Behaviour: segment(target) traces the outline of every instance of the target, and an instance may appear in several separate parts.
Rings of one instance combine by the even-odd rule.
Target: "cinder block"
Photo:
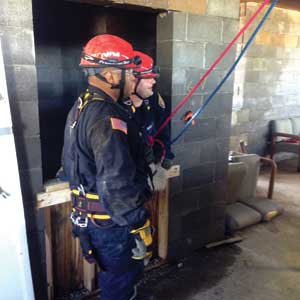
[[[234,85],[234,72],[231,73],[231,74],[223,84],[219,90],[219,93],[227,93],[231,94],[233,93]],[[227,73],[227,71],[222,71],[224,72],[220,72],[220,80],[219,84],[221,82]]]
[[[181,95],[185,95],[186,93],[186,76],[187,70],[184,68],[173,68],[172,79],[172,96]]]
[[[240,1],[238,0],[209,0],[208,2],[207,13],[208,15],[225,17],[237,19],[239,18],[240,6]]]
[[[14,134],[21,136],[32,136],[39,135],[39,119],[38,102],[29,101],[24,102],[17,102],[11,103],[11,109],[13,125],[14,130]]]
[[[183,235],[188,235],[188,236],[198,232],[202,230],[201,229],[205,227],[207,228],[207,225],[211,222],[210,218],[212,214],[213,207],[212,206],[209,206],[205,207],[200,208],[202,209],[194,210],[194,211],[187,214],[182,217],[182,225]]]
[[[298,38],[300,38],[296,35],[280,34],[265,32],[259,32],[255,38],[255,42],[256,44],[267,45],[277,46],[281,47],[296,48],[298,43]]]
[[[176,40],[186,40],[187,38],[187,22],[188,14],[186,13],[178,12],[174,12],[173,15],[173,39]]]
[[[169,234],[168,236],[169,242],[172,242],[177,240],[181,238],[182,236],[182,226],[181,221],[182,217],[180,216],[176,216],[172,213],[169,219]]]
[[[161,41],[178,40],[182,41],[186,40],[186,29],[187,23],[186,18],[187,20],[187,15],[186,13],[178,12],[170,12],[166,13],[163,13],[157,16],[157,41]]]
[[[171,124],[171,138],[174,139],[179,133],[182,130],[183,126],[182,121],[173,120]],[[184,144],[184,138],[185,134],[184,134],[176,141],[176,145],[183,144]]]
[[[209,76],[201,85],[195,92],[194,95],[198,95],[209,94],[214,90],[221,79],[220,75],[221,75],[220,71],[213,71]],[[205,72],[205,70],[198,68],[189,68],[185,71],[187,72],[186,80],[186,87],[185,91],[186,93],[190,91],[196,84],[198,82]]]
[[[202,162],[200,152],[201,152],[200,143],[198,142],[192,142],[194,143],[189,143],[184,145],[184,149],[182,155],[183,153],[183,158],[180,163],[182,170],[185,169],[192,168],[192,167],[200,165]]]
[[[226,161],[221,161],[216,163],[215,178],[217,180],[223,180],[227,177],[228,167],[228,162]],[[235,143],[235,146],[238,147],[238,143],[239,142]],[[233,149],[235,148],[230,148]],[[225,193],[224,196],[226,195]]]
[[[214,118],[208,118],[206,119],[196,120],[195,125],[190,127],[186,132],[184,138],[185,142],[192,142],[201,141],[210,138],[215,137],[217,133],[216,131],[217,129],[217,120]]]
[[[2,45],[4,61],[4,65],[31,65],[35,64],[34,47],[33,32],[31,29],[27,29],[18,27],[4,27],[2,38]]]
[[[37,79],[36,70],[35,66],[25,66],[19,65],[21,66],[6,66],[6,77],[8,93],[9,98],[10,102],[19,102],[28,101],[33,102],[38,100],[37,91]]]
[[[280,59],[285,58],[285,49],[283,48],[275,47],[266,45],[262,45],[252,44],[248,49],[245,54],[245,57],[249,57],[266,58],[276,58]],[[238,53],[240,53],[241,49],[239,46]]]
[[[23,170],[36,169],[41,168],[42,165],[41,160],[41,155],[40,140],[39,136],[28,137],[16,136],[15,137],[16,149],[17,153],[18,163],[19,169]]]
[[[229,146],[229,137],[224,137],[226,138],[220,138],[216,139],[216,159],[219,163],[219,161],[225,162],[224,161],[227,163],[228,162]]]
[[[178,120],[182,120],[182,118],[185,112],[189,110],[194,111],[199,108],[202,104],[202,96],[198,95],[194,95],[190,97],[184,106],[183,110],[178,112],[174,117],[173,119]],[[181,102],[186,95],[177,95],[172,97],[172,103],[173,109]]]
[[[163,67],[164,68],[160,68],[160,77],[157,84],[158,88],[158,90],[163,96],[168,95],[168,96],[172,95],[172,70],[171,68]]]
[[[183,171],[183,188],[186,189],[198,187],[211,183],[214,179],[214,174],[215,164],[213,163],[209,163],[203,165],[184,170]]]
[[[223,36],[222,41],[223,43],[227,43],[231,42],[234,37],[238,34],[239,30],[239,21],[237,20],[232,19],[228,18],[224,18],[223,21]],[[241,41],[241,37],[240,39],[236,42],[240,42]]]
[[[201,117],[202,118],[218,117],[221,115],[226,114],[230,114],[232,110],[232,106],[233,94],[231,93],[220,93],[215,95],[213,99],[205,109]],[[207,98],[207,96],[204,97]]]
[[[172,40],[173,39],[174,31],[173,27],[174,23],[174,13],[170,12],[171,13],[162,13],[157,16],[157,41],[159,42]]]
[[[206,10],[206,0],[200,0],[196,1],[192,0],[187,0],[183,1],[181,0],[169,0],[168,3],[168,9],[173,10],[175,10],[197,14],[201,15],[205,14]]]
[[[170,196],[173,196],[174,194],[179,193],[182,191],[182,177],[181,175],[177,177],[175,177],[170,179]]]
[[[231,128],[231,114],[229,114],[222,116],[217,119],[216,130],[216,136],[219,137],[225,138],[230,136]]]
[[[221,42],[222,21],[221,18],[218,18],[206,16],[200,16],[192,14],[188,15],[188,21],[187,36],[188,40],[193,41],[199,41],[219,43]]]
[[[219,44],[207,43],[205,51],[205,68],[209,68],[226,47],[227,46],[223,44]],[[228,70],[230,66],[234,63],[236,56],[236,48],[234,45],[231,49],[222,60],[216,67],[216,69],[227,70]]]
[[[32,29],[33,24],[32,23],[32,6],[30,1],[23,0],[17,1],[18,0],[14,0],[10,1],[3,1],[3,3],[1,3],[0,20],[0,24],[6,26],[21,27],[29,29],[33,30]]]
[[[200,193],[200,192],[196,190],[194,191],[184,191],[181,193],[174,195],[170,200],[172,204],[172,214],[177,215],[184,215],[193,211],[197,209],[198,201],[199,201]]]
[[[206,140],[201,142],[199,145],[200,151],[201,149],[200,156],[200,160],[201,164],[215,162],[217,157],[217,146],[215,138],[210,138]]]
[[[161,42],[158,42],[157,45],[157,64],[162,67],[170,67],[172,66],[173,54],[173,42],[171,41],[165,41]]]
[[[42,209],[36,209],[36,198],[34,202],[28,203],[28,202],[24,204],[24,213],[26,221],[26,228],[28,232],[31,232],[42,231],[45,229],[44,218],[44,213]]]
[[[34,203],[35,206],[36,204],[36,195],[37,193],[42,191],[43,185],[43,178],[42,169],[40,168],[35,168],[37,169],[24,170],[20,170],[20,180],[22,192],[22,195],[24,204],[29,203]]]
[[[249,122],[250,118],[250,109],[244,109],[238,112],[238,122],[241,123],[245,122]]]
[[[204,48],[204,43],[194,42],[174,42],[173,45],[173,66],[178,67],[190,67],[199,66],[199,67],[203,66]]]

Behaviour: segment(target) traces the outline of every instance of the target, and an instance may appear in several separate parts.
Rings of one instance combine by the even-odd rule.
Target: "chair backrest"
[[[300,117],[292,117],[294,118],[290,118],[292,125],[293,134],[298,135],[300,135]]]
[[[277,132],[284,133],[293,134],[293,127],[291,119],[281,119],[277,120],[272,120],[271,123],[271,128],[272,132]],[[285,140],[287,138],[283,137],[277,137],[276,140],[277,141]]]
[[[237,201],[239,196],[242,183],[246,175],[247,169],[246,164],[242,162],[236,162],[232,163],[228,163],[228,191],[227,204],[229,204],[233,203]]]
[[[242,154],[240,155],[236,155],[232,157],[232,161],[237,162],[241,162],[245,164],[247,171],[245,176],[241,184],[241,189],[240,187],[238,198],[241,199],[245,199],[250,197],[254,197],[256,193],[256,189],[260,168],[260,158],[258,155],[254,154]]]

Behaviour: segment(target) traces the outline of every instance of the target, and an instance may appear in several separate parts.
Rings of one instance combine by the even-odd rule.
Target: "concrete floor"
[[[243,239],[239,244],[218,247],[210,250],[201,250],[185,261],[183,267],[163,268],[154,272],[146,282],[146,286],[156,294],[158,300],[267,300],[300,300],[300,294],[300,173],[296,173],[296,161],[286,161],[279,164],[279,172],[276,180],[274,198],[284,206],[285,213],[269,223],[262,223],[239,232]],[[258,194],[266,193],[268,178],[264,173],[260,178],[258,186]]]

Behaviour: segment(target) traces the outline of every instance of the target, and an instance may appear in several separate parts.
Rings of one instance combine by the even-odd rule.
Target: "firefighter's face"
[[[137,89],[137,93],[143,97],[145,99],[146,99],[153,95],[153,87],[156,82],[155,78],[144,78],[146,79],[141,79],[138,84]]]
[[[132,69],[130,69],[125,71],[125,79],[124,96],[127,97],[128,97],[134,92],[136,83],[136,79],[133,74]]]

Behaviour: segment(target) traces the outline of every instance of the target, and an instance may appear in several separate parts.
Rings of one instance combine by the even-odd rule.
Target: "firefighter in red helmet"
[[[141,61],[137,68],[134,69],[134,74],[137,79],[137,83],[135,88],[135,92],[130,97],[131,101],[134,106],[134,116],[140,127],[146,142],[149,136],[153,136],[166,118],[168,114],[166,106],[164,101],[160,94],[156,91],[154,91],[154,86],[159,76],[159,68],[155,66],[152,58],[148,55],[139,51],[134,51],[135,55],[140,57]],[[149,163],[153,162],[156,163],[160,162],[165,169],[169,169],[171,167],[174,156],[170,147],[170,130],[167,126],[159,135],[157,138],[157,142],[153,144],[153,151],[145,151],[148,153],[147,157]]]
[[[149,214],[143,205],[150,195],[150,189],[147,182],[147,174],[142,172],[147,165],[144,156],[144,146],[137,132],[130,130],[130,119],[126,111],[121,107],[120,102],[124,97],[128,97],[134,92],[136,80],[133,74],[133,69],[139,64],[140,60],[134,53],[132,46],[126,41],[116,36],[105,34],[96,36],[90,40],[84,48],[80,64],[88,80],[88,88],[78,99],[69,113],[65,129],[63,154],[62,156],[63,174],[70,183],[73,209],[71,216],[74,236],[79,237],[84,257],[89,261],[95,260],[100,265],[99,281],[102,300],[123,300],[136,299],[136,285],[142,277],[144,269],[144,259],[150,259],[152,239],[149,218]]]

